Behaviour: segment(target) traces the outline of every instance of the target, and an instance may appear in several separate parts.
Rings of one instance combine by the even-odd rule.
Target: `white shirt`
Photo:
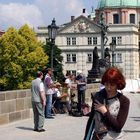
[[[59,88],[55,88],[55,91],[57,95],[57,97],[60,97],[61,95],[59,90],[57,89]]]
[[[45,88],[43,82],[41,82],[40,85],[40,92],[45,91]],[[38,79],[41,81],[41,79],[39,77]]]
[[[40,84],[40,89],[41,93],[43,91],[45,91],[44,85],[42,81]]]
[[[70,92],[71,84],[72,84],[70,79],[68,77],[65,81],[66,85],[67,83],[69,87],[68,88],[68,97],[66,99],[68,102],[70,99]]]

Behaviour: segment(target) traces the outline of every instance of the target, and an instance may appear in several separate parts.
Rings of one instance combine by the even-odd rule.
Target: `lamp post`
[[[53,71],[53,58],[54,60],[53,55],[53,47],[55,44],[55,40],[57,33],[58,26],[56,26],[56,25],[55,21],[56,23],[55,18],[53,18],[51,25],[48,25],[48,33],[49,39],[51,42],[51,68]]]
[[[116,44],[113,42],[111,42],[110,45],[110,49],[112,53],[112,67],[114,67],[115,57],[115,53],[114,53],[116,49]]]

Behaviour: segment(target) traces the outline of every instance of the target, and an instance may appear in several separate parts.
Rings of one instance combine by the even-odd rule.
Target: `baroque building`
[[[74,16],[71,17],[71,21],[67,23],[60,26],[57,37],[56,36],[55,44],[62,50],[63,62],[63,71],[65,75],[68,72],[75,74],[77,70],[82,70],[87,77],[89,71],[92,67],[93,55],[93,51],[94,47],[97,47],[100,58],[101,58],[102,49],[101,46],[101,30],[100,26],[101,19],[100,19],[103,14],[103,20],[104,24],[108,26],[107,37],[108,40],[104,48],[110,48],[110,43],[113,42],[116,44],[116,49],[114,53],[114,62],[117,67],[121,68],[126,78],[130,79],[134,79],[139,78],[140,68],[139,45],[139,34],[140,8],[140,0],[116,0],[118,1],[112,0],[100,0],[94,14],[93,10],[90,15],[86,16],[84,12],[78,17],[75,18]],[[47,37],[47,27],[39,27],[37,32],[37,36],[39,40],[45,42]],[[112,56],[111,61],[112,63]]]

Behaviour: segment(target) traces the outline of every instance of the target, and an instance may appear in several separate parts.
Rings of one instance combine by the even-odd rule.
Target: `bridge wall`
[[[8,91],[0,92],[0,125],[10,123],[16,121],[27,119],[32,117],[32,111],[31,98],[31,94],[30,89],[26,89],[28,90],[20,90]],[[91,102],[91,92],[96,92],[98,90],[99,84],[95,83],[96,84],[89,84],[87,85],[86,96],[86,102]]]

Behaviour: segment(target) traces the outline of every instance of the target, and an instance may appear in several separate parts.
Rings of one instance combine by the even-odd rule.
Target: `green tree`
[[[45,69],[43,68],[46,67],[46,63],[48,62],[48,56],[47,56],[42,48],[42,43],[38,41],[37,40],[36,36],[32,29],[30,29],[27,25],[23,25],[19,30],[17,30],[11,26],[6,32],[0,39],[0,90],[5,90],[22,89],[29,88],[30,86],[31,81],[34,77],[37,70]]]
[[[63,82],[63,78],[64,78],[62,65],[63,57],[61,54],[61,50],[55,45],[48,41],[47,40],[47,44],[43,46],[44,49],[46,53],[49,57],[48,60],[50,61],[47,63],[47,67],[50,68],[51,68],[51,50],[53,46],[53,64],[54,74],[55,80],[59,81],[61,83]]]

